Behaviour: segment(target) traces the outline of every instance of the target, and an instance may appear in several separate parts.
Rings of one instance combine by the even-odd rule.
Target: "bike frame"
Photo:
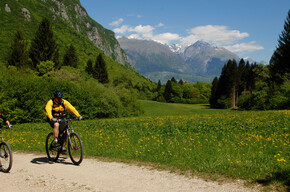
[[[69,122],[73,121],[73,119],[62,119],[59,121],[65,121],[66,128],[65,129],[64,133],[60,133],[59,134],[59,138],[61,134],[62,134],[62,138],[65,133],[67,137],[68,138],[64,138],[69,142],[71,142],[70,134],[74,132],[73,128],[71,127]],[[62,140],[62,145],[64,144],[64,140]]]
[[[47,154],[49,159],[56,162],[59,156],[63,151],[62,152],[63,146],[64,148],[67,143],[68,151],[69,155],[72,161],[75,165],[79,165],[82,162],[83,158],[83,148],[81,139],[79,135],[75,132],[74,131],[70,124],[70,122],[74,120],[74,119],[67,118],[63,118],[58,120],[59,123],[64,122],[65,126],[65,129],[61,132],[59,132],[58,139],[61,146],[61,147],[55,149],[51,148],[50,138],[53,137],[53,133],[49,133],[46,140],[46,148]],[[77,151],[81,152],[79,153],[81,154],[76,155],[75,152]],[[53,151],[57,152],[53,156]]]

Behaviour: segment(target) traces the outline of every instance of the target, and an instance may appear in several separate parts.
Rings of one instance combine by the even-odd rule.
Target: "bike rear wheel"
[[[8,173],[12,167],[13,160],[12,151],[8,143],[7,142],[4,142],[0,143],[0,170],[6,173]]]
[[[68,143],[68,147],[69,155],[72,161],[75,165],[79,165],[82,162],[83,158],[83,147],[82,142],[79,135],[76,133],[74,132],[69,135]]]
[[[54,142],[54,138],[53,133],[49,133],[46,139],[46,150],[47,156],[50,162],[51,161],[56,162],[60,154],[60,149],[58,148],[53,147],[52,144]]]

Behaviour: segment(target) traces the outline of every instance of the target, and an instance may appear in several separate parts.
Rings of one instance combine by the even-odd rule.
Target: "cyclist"
[[[45,108],[47,117],[50,124],[53,129],[54,142],[53,145],[55,147],[60,147],[60,145],[58,142],[58,138],[59,132],[63,132],[65,129],[65,123],[62,121],[57,121],[63,117],[65,109],[67,109],[72,113],[79,119],[77,120],[81,120],[83,119],[75,108],[66,100],[62,98],[63,96],[63,92],[59,90],[55,90],[53,94],[53,98],[48,101]],[[66,148],[62,145],[62,150],[65,154]]]
[[[0,119],[1,117],[6,124],[7,124],[9,129],[13,127],[12,126],[8,120],[7,120],[5,116],[2,115],[4,114],[0,113]]]

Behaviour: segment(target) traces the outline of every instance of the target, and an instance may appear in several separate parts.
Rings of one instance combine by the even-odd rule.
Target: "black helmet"
[[[53,94],[55,98],[57,97],[62,98],[63,96],[63,92],[59,90],[56,90],[56,92],[55,90]]]

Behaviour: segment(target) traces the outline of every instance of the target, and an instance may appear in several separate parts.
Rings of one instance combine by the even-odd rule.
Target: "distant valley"
[[[158,43],[154,41],[147,40],[129,39],[125,37],[120,37],[118,40],[122,49],[127,53],[131,64],[135,67],[136,71],[155,82],[159,80],[164,83],[173,77],[178,80],[181,79],[185,81],[193,83],[198,81],[211,82],[214,77],[220,75],[222,67],[226,64],[229,59],[234,59],[237,61],[241,60],[237,55],[222,47],[212,47],[209,43],[202,41],[198,41],[195,43],[186,47],[182,47],[181,45],[175,44],[169,46]]]

